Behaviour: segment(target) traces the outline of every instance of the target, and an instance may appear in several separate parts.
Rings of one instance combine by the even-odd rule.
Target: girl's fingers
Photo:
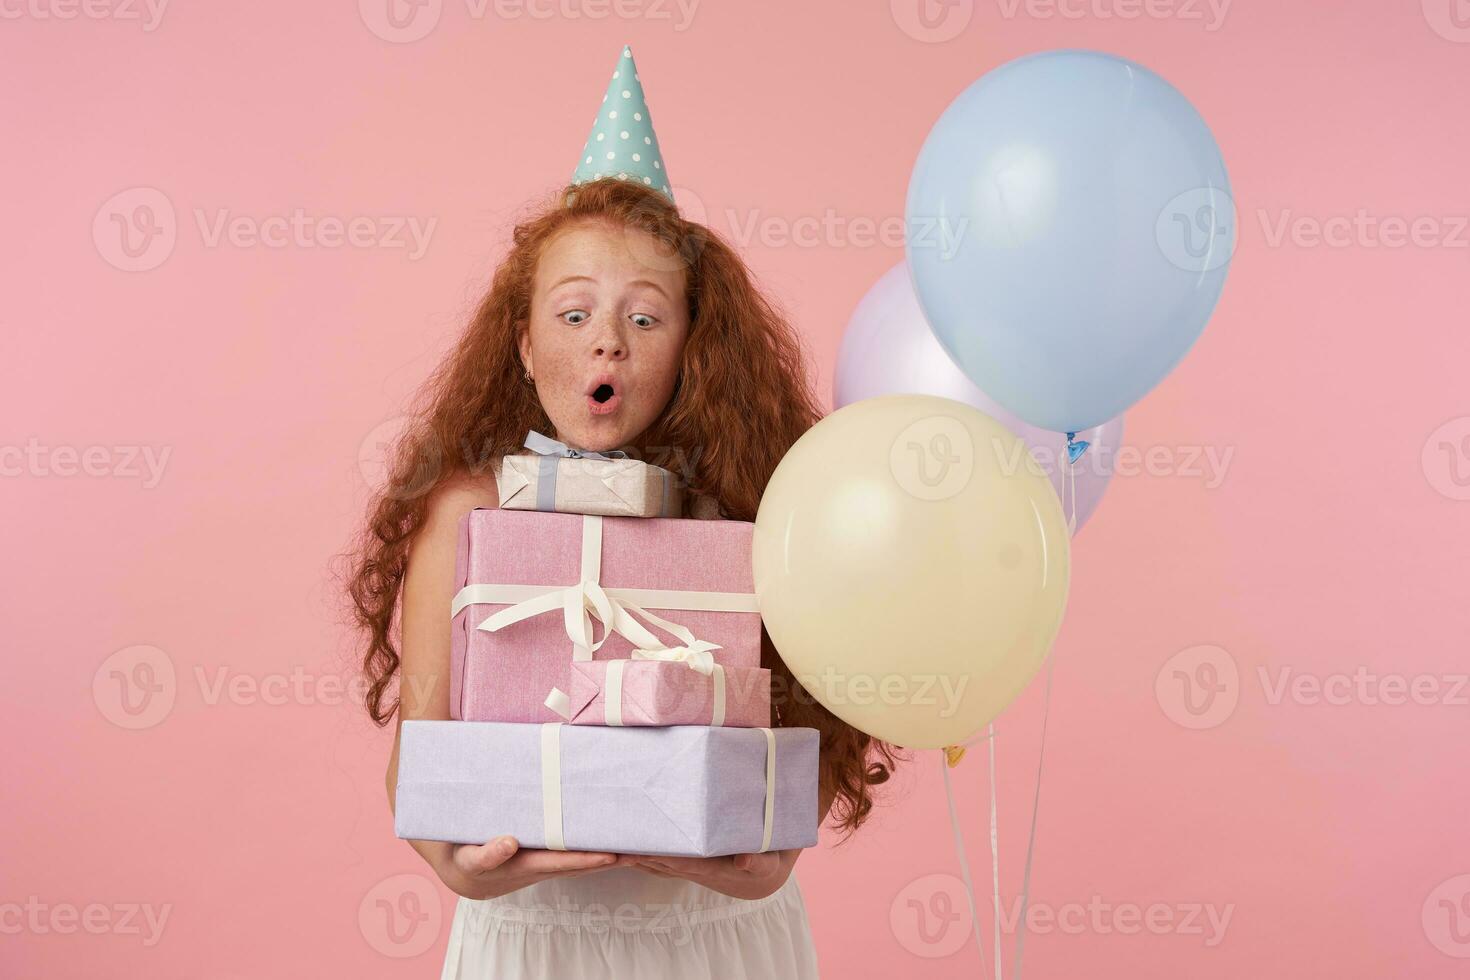
[[[762,852],[736,855],[733,862],[736,870],[760,876],[768,875],[774,873],[780,864],[780,856],[773,852]]]
[[[547,850],[532,849],[520,852],[517,859],[517,870],[535,874],[563,874],[569,872],[583,872],[607,869],[617,862],[617,856],[609,853]]]
[[[476,874],[488,872],[502,865],[519,851],[519,845],[515,838],[508,836],[503,836],[494,839],[483,845],[462,845],[455,849],[454,859],[461,869],[469,873]]]

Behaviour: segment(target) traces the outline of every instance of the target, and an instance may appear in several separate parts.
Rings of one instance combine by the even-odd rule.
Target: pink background
[[[4,298],[0,305],[0,540],[4,540],[4,792],[0,810],[0,973],[14,977],[436,976],[451,900],[392,830],[381,781],[389,743],[341,693],[355,655],[327,569],[359,517],[380,442],[479,296],[516,211],[569,175],[621,42],[633,44],[675,184],[743,253],[807,336],[824,393],[844,320],[866,288],[900,256],[895,234],[908,172],[927,128],[964,84],[1014,55],[1055,47],[1097,47],[1148,63],[1194,100],[1223,144],[1240,212],[1240,246],[1216,319],[1180,368],[1128,416],[1127,443],[1157,453],[1152,471],[1119,478],[1076,544],[1071,605],[1059,642],[1032,897],[1050,914],[1026,940],[1026,975],[1056,977],[1463,976],[1470,951],[1470,798],[1464,774],[1470,523],[1466,193],[1470,12],[1451,1],[1230,3],[1221,21],[1196,1],[954,2],[921,27],[912,0],[817,4],[705,0],[686,23],[671,0],[552,6],[425,4],[418,41],[387,41],[386,1],[172,5],[152,29],[102,0],[91,18],[57,0],[29,0],[0,14]],[[850,845],[812,850],[798,866],[828,976],[981,976],[959,907],[938,765],[931,752],[904,771],[896,797]],[[435,220],[428,249],[209,241],[218,211],[254,222],[299,210],[312,217]],[[1039,684],[998,725],[1002,892],[1018,893],[1040,721]],[[977,882],[988,882],[983,759],[975,752],[954,774]],[[115,217],[147,222],[162,233],[135,258],[123,251]],[[1420,242],[1388,248],[1374,222],[1426,220]],[[1314,241],[1310,224],[1362,216],[1344,240]],[[1327,682],[1331,699],[1301,688],[1276,697],[1279,673]],[[1222,480],[1202,478],[1194,452],[1232,453]],[[140,448],[170,453],[157,481],[133,458]],[[847,224],[857,217],[888,225],[887,243]],[[830,214],[836,231],[785,239]],[[1386,704],[1417,684],[1421,703]],[[1231,918],[1213,933],[1202,907]]]

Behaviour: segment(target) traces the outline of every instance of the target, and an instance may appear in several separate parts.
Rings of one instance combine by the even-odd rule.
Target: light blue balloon
[[[1007,62],[970,85],[943,113],[921,149],[907,192],[907,257],[917,294],[934,334],[973,382],[1000,404],[1033,425],[1059,432],[1082,431],[1121,415],[1171,371],[1198,338],[1220,295],[1235,243],[1236,215],[1220,150],[1202,118],[1184,96],[1152,71],[1118,57],[1089,51],[1055,51]]]

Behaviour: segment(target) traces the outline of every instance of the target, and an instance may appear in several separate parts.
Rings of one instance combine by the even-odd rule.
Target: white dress
[[[630,866],[576,877],[552,878],[488,900],[458,899],[441,980],[519,980],[600,980],[607,977],[641,980],[806,980],[818,977],[816,957],[795,870],[782,887],[765,899],[739,900],[683,879],[659,877]]]

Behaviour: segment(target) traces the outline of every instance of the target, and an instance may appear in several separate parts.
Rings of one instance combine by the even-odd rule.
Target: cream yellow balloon
[[[1057,494],[1018,438],[1004,426],[966,404],[927,395],[893,395],[851,403],[826,417],[799,439],[780,462],[764,493],[756,519],[753,558],[761,616],[782,658],[806,690],[843,721],[877,738],[908,748],[938,748],[965,740],[990,722],[1020,693],[1045,659],[1061,623],[1069,584],[1069,533]]]

